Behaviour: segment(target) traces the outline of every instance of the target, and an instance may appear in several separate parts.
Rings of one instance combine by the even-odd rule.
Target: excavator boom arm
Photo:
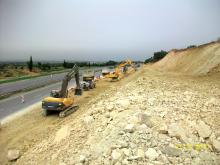
[[[75,64],[74,66],[69,73],[66,74],[62,82],[61,90],[60,93],[60,97],[62,98],[66,98],[67,96],[67,92],[68,84],[71,79],[75,77],[76,85],[76,89],[80,89],[79,76],[79,70],[77,65]]]

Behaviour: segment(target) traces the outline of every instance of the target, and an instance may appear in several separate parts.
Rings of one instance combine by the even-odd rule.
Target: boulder
[[[110,118],[110,113],[106,113],[105,116],[106,118]]]
[[[134,124],[128,124],[125,128],[125,132],[132,133],[134,132],[135,128]]]
[[[144,150],[142,149],[138,149],[137,152],[137,157],[141,159],[143,159],[145,156]]]
[[[211,128],[202,121],[198,121],[196,126],[195,126],[198,133],[200,137],[204,138],[208,138],[211,134],[212,133]]]
[[[81,162],[79,163],[84,163],[86,160],[86,156],[84,155],[80,155],[79,161]]]
[[[131,153],[130,149],[124,148],[122,150],[125,156],[126,155],[128,157],[129,157]]]
[[[161,151],[163,153],[168,155],[169,156],[176,156],[174,157],[180,156],[181,152],[182,154],[181,150],[173,147],[167,146],[168,147],[164,147]]]
[[[190,141],[187,137],[184,129],[177,124],[176,123],[172,123],[168,128],[168,133],[170,137],[177,137],[175,138],[179,139],[184,143],[190,143]]]
[[[11,149],[13,150],[9,150],[7,156],[8,160],[11,161],[17,160],[20,156],[20,151],[16,149]]]
[[[85,124],[89,125],[90,124],[94,121],[94,118],[91,116],[86,116],[83,120]]]
[[[135,118],[137,119],[135,119],[138,124],[144,124],[149,127],[152,128],[154,125],[154,123],[151,116],[149,114],[143,113],[139,113],[135,115],[137,116]]]
[[[123,99],[119,100],[115,103],[118,105],[122,108],[125,109],[127,109],[130,104],[130,103],[129,99]]]
[[[106,108],[108,111],[112,111],[114,109],[114,105],[110,104],[109,103],[106,107]]]
[[[156,160],[159,156],[159,155],[154,148],[147,148],[149,149],[145,152],[145,156],[151,160]]]
[[[117,162],[121,157],[122,156],[121,153],[116,150],[113,150],[111,156],[112,160],[115,162]]]
[[[168,129],[167,125],[163,124],[159,126],[158,131],[159,133],[163,134],[167,134],[168,133]]]
[[[212,145],[215,151],[220,152],[220,141],[219,141],[215,139],[212,140]]]

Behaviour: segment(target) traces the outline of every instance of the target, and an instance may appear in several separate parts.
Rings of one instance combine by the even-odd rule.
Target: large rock
[[[122,150],[125,156],[126,155],[128,157],[129,157],[131,153],[130,149],[126,148],[123,148]]]
[[[89,125],[90,124],[94,121],[94,118],[91,116],[86,116],[83,120],[85,124]]]
[[[130,104],[130,100],[128,99],[121,99],[119,100],[115,103],[121,107],[121,108],[126,109],[127,109]]]
[[[143,159],[145,156],[144,150],[142,149],[138,149],[137,152],[137,156],[139,159]]]
[[[8,153],[7,157],[9,161],[13,161],[18,159],[20,156],[20,151],[16,149],[12,149],[14,150],[9,150]]]
[[[212,140],[212,145],[215,151],[220,152],[220,141],[219,141],[215,139]]]
[[[84,155],[80,155],[79,161],[81,162],[79,163],[84,163],[86,160],[86,156]]]
[[[134,132],[135,128],[134,124],[128,124],[125,128],[125,132],[132,133]]]
[[[176,137],[176,138],[181,140],[182,142],[186,143],[190,143],[189,139],[187,137],[184,129],[177,124],[176,123],[172,123],[168,128],[168,133],[170,137]]]
[[[163,124],[159,126],[158,131],[159,133],[163,134],[167,134],[168,133],[168,129],[167,125]]]
[[[211,128],[202,121],[199,121],[196,126],[195,126],[198,133],[200,137],[204,138],[208,138],[211,134],[212,133]]]
[[[181,150],[173,147],[167,146],[168,147],[164,147],[161,151],[163,153],[168,155],[169,156],[176,156],[174,157],[180,156],[181,152],[182,154]]]
[[[117,162],[121,157],[122,156],[121,153],[116,150],[113,150],[111,156],[112,160],[115,162]]]
[[[205,104],[207,106],[218,105],[219,101],[219,100],[214,97],[210,98]]]
[[[152,120],[152,117],[149,115],[145,113],[139,113],[136,115],[137,121],[137,123],[142,124],[144,124],[151,128],[153,127],[154,123]]]
[[[106,108],[108,111],[112,111],[114,109],[114,105],[112,104],[108,104],[107,106],[106,104]]]
[[[159,156],[159,155],[155,149],[153,148],[147,148],[149,149],[145,152],[145,156],[151,160],[154,160],[158,158]]]

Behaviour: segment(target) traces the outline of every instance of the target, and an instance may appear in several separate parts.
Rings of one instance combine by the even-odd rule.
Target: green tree
[[[30,56],[30,59],[28,63],[26,64],[28,64],[28,68],[31,73],[33,69],[33,63],[32,56]]]
[[[65,68],[67,68],[67,64],[65,60],[64,59],[63,66]]]
[[[155,52],[153,58],[154,62],[158,61],[164,57],[165,57],[168,52],[162,50],[159,52]]]
[[[195,45],[191,45],[186,48],[195,48],[197,46]]]

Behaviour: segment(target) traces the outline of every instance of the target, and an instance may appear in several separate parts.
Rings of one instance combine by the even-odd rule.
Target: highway
[[[0,120],[10,115],[28,107],[42,100],[44,97],[49,96],[51,90],[56,89],[60,89],[61,85],[61,82],[58,82],[44,87],[33,90],[28,92],[17,94],[6,99],[0,100]],[[24,97],[25,102],[23,104],[21,101],[21,95],[25,96]],[[74,86],[75,84],[72,80],[69,86]]]
[[[61,81],[66,73],[58,73],[60,74],[55,74],[51,76],[52,75],[43,76],[30,79],[22,80],[8,83],[0,84],[0,96],[3,96],[9,93],[11,93],[23,90],[31,89],[39,87],[56,82]]]

